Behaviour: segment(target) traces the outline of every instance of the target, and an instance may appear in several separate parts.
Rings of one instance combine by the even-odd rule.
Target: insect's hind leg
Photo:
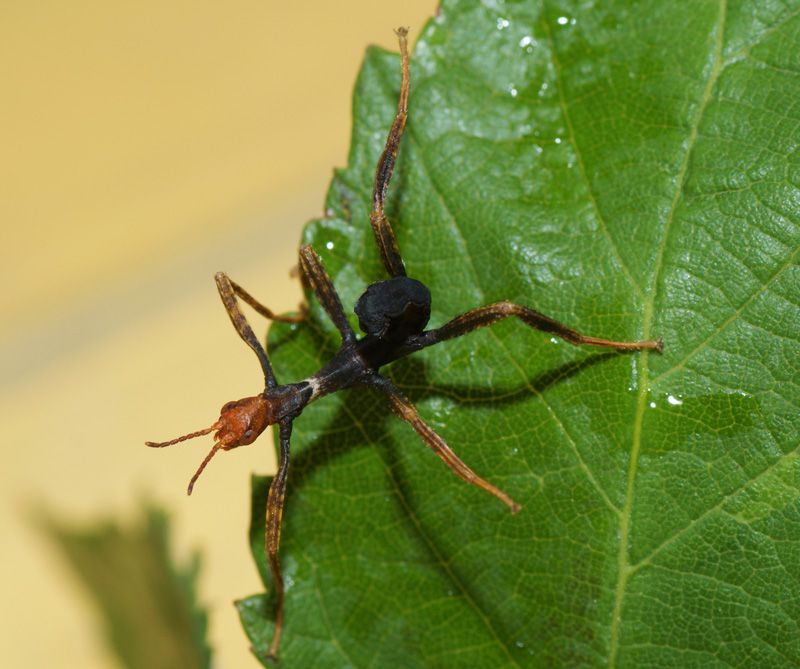
[[[272,659],[277,659],[284,618],[284,586],[278,553],[280,541],[282,518],[288,473],[289,463],[290,438],[292,430],[292,420],[285,419],[280,422],[280,460],[278,470],[270,485],[267,503],[265,529],[265,550],[272,577],[276,597],[275,612],[275,625],[272,639],[268,653]]]
[[[393,411],[413,428],[428,447],[461,479],[489,493],[504,503],[512,513],[516,513],[520,510],[521,506],[511,498],[508,494],[481,478],[458,457],[441,437],[429,426],[425,423],[409,399],[386,378],[376,374],[369,385],[383,392],[386,396]]]
[[[379,159],[375,174],[370,221],[383,263],[391,277],[407,275],[394,233],[384,211],[385,197],[392,175],[400,142],[406,123],[408,112],[408,97],[410,84],[409,59],[407,40],[408,29],[400,27],[396,31],[400,48],[402,77],[400,94],[396,114],[388,135],[384,150]]]

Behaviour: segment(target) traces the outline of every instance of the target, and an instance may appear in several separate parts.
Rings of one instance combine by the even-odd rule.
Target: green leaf
[[[168,519],[164,512],[148,507],[139,526],[124,527],[108,520],[88,529],[76,529],[46,514],[40,522],[46,531],[57,543],[99,609],[108,642],[124,666],[130,669],[210,669],[211,653],[206,640],[207,612],[198,604],[195,590],[200,561],[196,554],[186,566],[176,566],[169,553],[168,540]]]
[[[377,397],[363,389],[343,392],[310,405],[296,422],[281,555],[288,587],[281,667],[780,666],[800,663],[800,387],[800,102],[800,2],[476,2],[451,0],[426,27],[414,49],[409,120],[388,207],[408,271],[432,289],[434,327],[472,307],[505,298],[526,304],[588,334],[618,339],[664,337],[665,353],[622,355],[575,348],[509,321],[403,359],[386,370],[430,423],[474,470],[524,504],[515,517],[495,499],[457,479]],[[368,224],[372,175],[396,105],[400,74],[396,55],[370,49],[358,80],[354,100],[354,131],[348,168],[336,173],[327,198],[328,216],[309,225],[305,238],[321,254],[348,309],[369,283],[384,278]],[[291,382],[313,373],[337,349],[334,329],[314,300],[309,324],[272,328],[271,349],[279,380]],[[258,596],[240,603],[247,632],[262,655],[273,626],[271,601]],[[260,535],[266,482],[255,486]],[[253,548],[263,572],[263,540]]]

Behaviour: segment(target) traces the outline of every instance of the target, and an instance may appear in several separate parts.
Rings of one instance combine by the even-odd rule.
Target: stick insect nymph
[[[258,358],[265,377],[265,389],[259,394],[223,405],[219,419],[210,427],[163,443],[146,442],[150,447],[164,447],[214,432],[214,445],[190,481],[187,493],[191,494],[195,481],[218,450],[228,450],[251,443],[270,425],[279,425],[279,468],[269,488],[266,517],[266,550],[276,594],[275,629],[268,654],[277,657],[284,616],[284,590],[278,554],[282,515],[290,458],[290,439],[293,422],[310,402],[339,390],[355,386],[368,388],[385,395],[391,409],[412,427],[427,446],[460,478],[498,498],[514,514],[522,507],[506,493],[474,473],[425,422],[404,394],[379,372],[380,368],[404,356],[513,316],[529,327],[555,335],[574,345],[590,345],[623,351],[663,349],[661,340],[615,341],[584,335],[532,309],[505,300],[473,309],[436,328],[426,330],[431,308],[431,293],[424,284],[408,276],[391,226],[384,212],[384,203],[407,117],[409,86],[409,61],[406,27],[396,31],[399,40],[402,78],[397,111],[376,169],[372,199],[371,226],[388,279],[370,284],[354,306],[363,335],[358,337],[349,324],[336,289],[312,246],[303,246],[299,252],[300,269],[326,313],[341,334],[341,346],[333,358],[317,374],[296,383],[278,384],[265,350],[239,308],[239,298],[268,319],[287,322],[301,321],[303,316],[277,316],[221,272],[215,277],[220,297],[237,332]]]

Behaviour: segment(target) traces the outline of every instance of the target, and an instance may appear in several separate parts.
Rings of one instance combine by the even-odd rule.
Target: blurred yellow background
[[[205,553],[200,599],[211,609],[211,637],[217,667],[256,667],[230,601],[262,589],[245,544],[250,472],[272,472],[274,460],[270,438],[216,459],[189,499],[184,486],[211,443],[193,443],[161,452],[144,448],[144,439],[166,439],[211,424],[223,402],[258,392],[263,379],[254,356],[235,335],[216,293],[212,274],[223,269],[273,310],[295,309],[302,292],[290,275],[303,222],[320,214],[332,167],[345,165],[349,140],[351,90],[366,46],[373,42],[395,50],[392,27],[409,25],[414,39],[435,9],[435,0],[394,3],[365,0],[262,2],[59,2],[4,2],[0,8],[0,195],[2,298],[0,334],[0,415],[4,454],[1,477],[2,595],[0,654],[6,667],[115,667],[117,663],[104,646],[92,605],[57,553],[26,519],[31,507],[43,503],[65,518],[87,523],[101,516],[130,517],[143,498],[162,502],[173,512],[176,552],[183,559],[197,546]]]

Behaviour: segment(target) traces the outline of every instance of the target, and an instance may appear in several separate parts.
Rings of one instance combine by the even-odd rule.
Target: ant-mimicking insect
[[[189,482],[188,495],[211,458],[219,451],[250,444],[270,425],[278,424],[280,448],[279,468],[269,487],[266,516],[265,537],[266,551],[276,595],[275,626],[268,656],[277,658],[284,617],[284,589],[278,554],[282,514],[289,466],[290,440],[293,422],[310,402],[343,389],[360,385],[384,393],[392,410],[412,427],[428,447],[459,477],[493,495],[516,513],[521,507],[508,494],[475,474],[421,418],[415,407],[393,383],[378,372],[381,367],[407,355],[512,316],[531,327],[557,336],[572,344],[603,347],[624,351],[648,349],[662,351],[663,340],[624,342],[586,336],[530,308],[505,300],[470,310],[437,328],[425,330],[430,315],[431,295],[426,285],[408,276],[391,226],[384,212],[385,199],[406,121],[410,78],[406,27],[395,30],[399,41],[402,78],[397,111],[375,173],[370,221],[382,261],[391,278],[369,285],[354,307],[363,335],[359,339],[348,322],[339,297],[318,255],[309,244],[299,249],[300,270],[341,336],[341,346],[329,363],[311,377],[296,383],[278,385],[266,352],[238,307],[237,297],[268,319],[286,322],[299,322],[305,317],[275,315],[221,271],[214,276],[221,299],[238,334],[257,355],[265,378],[265,389],[257,395],[224,404],[220,417],[212,426],[163,443],[145,442],[149,447],[164,447],[213,432],[215,443]]]

